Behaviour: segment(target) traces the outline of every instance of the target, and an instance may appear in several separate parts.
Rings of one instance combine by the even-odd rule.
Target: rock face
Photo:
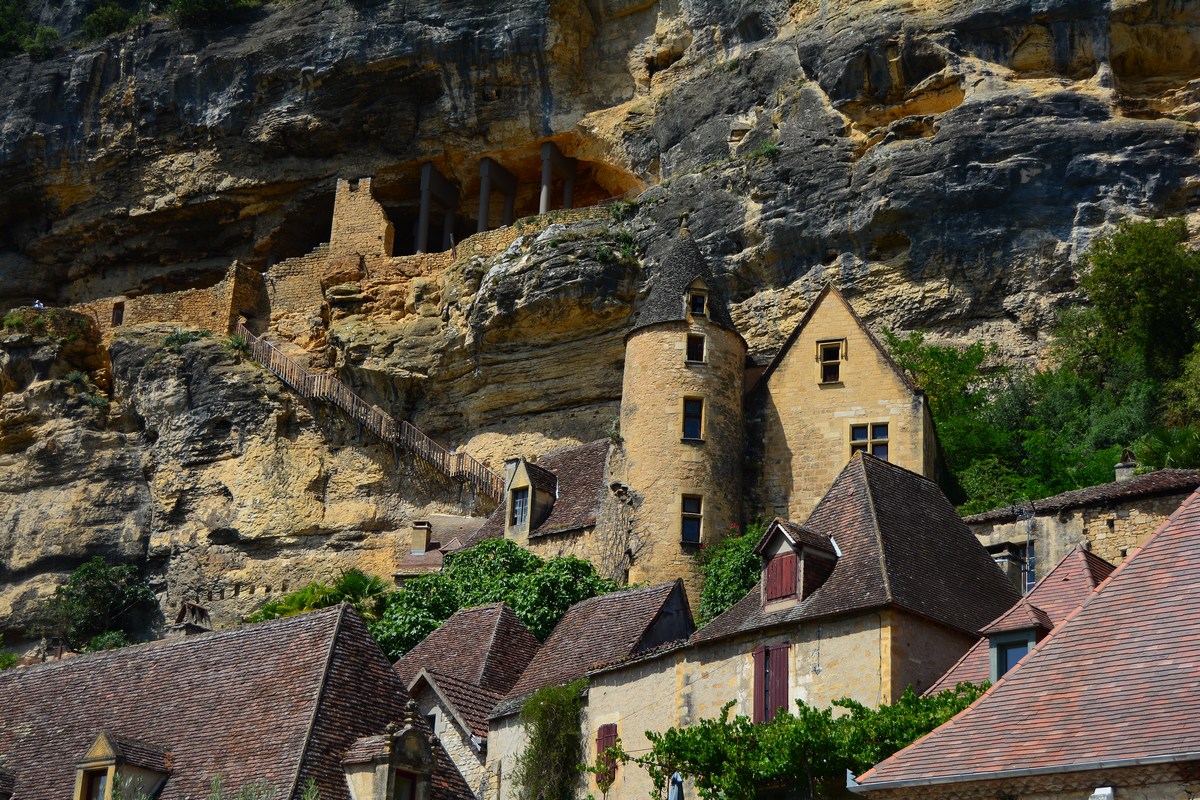
[[[987,336],[1014,359],[1036,359],[1058,306],[1073,297],[1076,260],[1093,236],[1127,216],[1184,215],[1196,224],[1200,165],[1200,5],[1186,0],[992,0],[920,1],[545,0],[502,6],[480,0],[393,0],[376,4],[304,0],[264,7],[253,20],[218,30],[182,32],[159,18],[118,37],[38,63],[21,56],[0,63],[0,296],[15,304],[39,298],[60,304],[213,284],[235,258],[257,270],[328,241],[335,177],[373,176],[372,190],[395,226],[397,251],[412,247],[420,164],[429,160],[461,190],[454,234],[474,231],[479,157],[492,156],[518,177],[517,215],[536,211],[540,143],[549,140],[580,162],[579,205],[642,189],[633,217],[556,225],[518,238],[505,252],[457,261],[438,275],[398,283],[352,274],[325,287],[322,307],[276,332],[397,416],[489,462],[599,438],[618,413],[625,334],[647,284],[684,219],[734,300],[733,317],[756,359],[771,355],[825,281],[835,281],[866,322],[958,341]],[[64,378],[75,357],[29,335],[6,338],[1,349],[0,614],[23,604],[90,552],[145,559],[167,596],[225,590],[231,616],[281,588],[354,562],[387,574],[387,535],[430,508],[453,510],[456,498],[434,479],[309,409],[212,338],[164,351],[165,330],[144,329],[119,338],[111,352],[113,407],[104,413]],[[107,354],[93,352],[82,368],[107,392]],[[65,4],[60,25],[77,25],[78,5]]]

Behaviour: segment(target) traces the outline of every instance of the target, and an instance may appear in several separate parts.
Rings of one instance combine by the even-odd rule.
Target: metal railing
[[[328,403],[337,407],[379,439],[412,452],[448,478],[469,483],[497,502],[501,498],[503,482],[498,475],[467,453],[449,451],[407,421],[398,422],[379,407],[369,403],[354,392],[344,383],[332,375],[312,372],[268,342],[250,332],[240,321],[236,327],[236,334],[245,339],[251,356],[303,397]]]

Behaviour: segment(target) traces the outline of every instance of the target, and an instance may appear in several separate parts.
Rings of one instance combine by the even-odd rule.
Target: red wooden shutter
[[[767,647],[760,647],[753,651],[754,667],[753,698],[753,722],[758,723],[766,720],[766,706],[767,652]]]
[[[617,736],[617,724],[610,723],[599,726],[596,739],[597,756],[602,757],[606,750],[616,744]],[[597,781],[611,782],[615,776],[616,763],[612,759],[604,758],[608,771],[602,776],[597,776]]]
[[[794,553],[775,555],[767,564],[767,580],[766,597],[768,601],[784,599],[794,596],[796,592],[797,559]]]
[[[773,719],[777,711],[788,706],[789,667],[788,660],[790,644],[782,644],[770,647],[768,656],[769,664],[769,706],[765,711],[765,719]]]

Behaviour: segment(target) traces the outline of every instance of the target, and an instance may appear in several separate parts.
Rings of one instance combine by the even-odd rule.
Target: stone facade
[[[761,435],[761,476],[756,495],[756,505],[769,516],[803,521],[852,455],[851,438],[854,430],[866,426],[868,453],[885,444],[887,460],[931,478],[936,465],[936,443],[925,399],[906,379],[839,292],[828,286],[815,301],[761,380],[754,399]],[[818,344],[840,344],[836,379],[824,381]],[[886,436],[875,435],[885,426]]]
[[[472,743],[470,732],[463,728],[426,682],[415,690],[413,697],[417,704],[421,715],[431,721],[432,730],[476,797],[483,797],[488,785],[484,751]]]
[[[682,576],[694,607],[699,601],[699,571],[694,557],[699,545],[718,542],[731,526],[740,523],[741,463],[744,429],[743,402],[745,344],[738,334],[699,315],[686,321],[662,323],[633,331],[627,339],[620,422],[624,458],[614,477],[628,485],[636,495],[633,526],[639,549],[629,569],[629,581],[654,584]],[[699,498],[700,529],[698,543],[684,543],[682,532],[685,498]],[[689,437],[685,429],[685,401],[701,400],[699,437]],[[688,336],[704,336],[703,361],[688,360]]]

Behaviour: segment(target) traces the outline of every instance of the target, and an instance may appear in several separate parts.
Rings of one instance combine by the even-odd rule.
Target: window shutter
[[[754,665],[753,714],[753,722],[757,723],[765,721],[766,717],[765,701],[766,685],[767,647],[760,647],[753,651]]]
[[[602,757],[605,751],[616,744],[617,736],[617,724],[610,723],[599,726],[596,739],[597,756]],[[602,780],[610,782],[614,779],[616,766],[615,762],[609,759],[604,759],[607,769],[605,775],[597,777],[598,781]]]
[[[766,599],[769,601],[788,598],[796,594],[797,557],[793,552],[772,557],[767,563]]]
[[[773,719],[778,709],[788,708],[789,663],[788,665],[789,644],[783,644],[770,647],[768,656],[770,664],[769,677],[769,698],[770,708],[765,709],[765,719]]]

